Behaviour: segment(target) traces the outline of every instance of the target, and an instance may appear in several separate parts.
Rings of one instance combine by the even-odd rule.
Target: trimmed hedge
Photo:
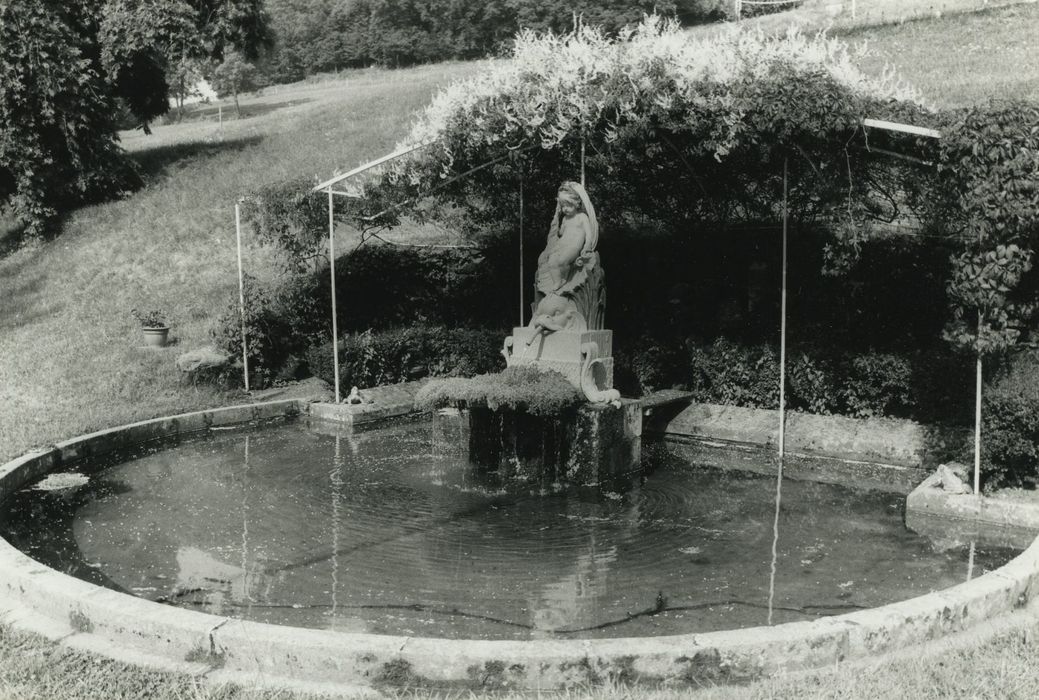
[[[422,324],[379,331],[370,330],[343,336],[339,342],[340,384],[344,387],[357,386],[363,388],[409,381],[430,376],[469,376],[499,369],[504,363],[501,352],[505,331],[473,328],[450,328]],[[310,370],[317,376],[330,383],[334,382],[333,344],[329,341],[306,350],[305,358]]]
[[[825,415],[836,414],[858,417],[885,416],[911,418],[925,422],[967,422],[972,408],[972,364],[968,359],[950,353],[926,352],[906,354],[871,351],[857,353],[824,348],[790,349],[787,362],[787,408]],[[687,339],[684,347],[679,343],[642,343],[634,356],[630,351],[618,353],[617,384],[625,395],[641,395],[657,388],[682,388],[693,392],[696,401],[759,408],[774,408],[779,404],[779,349],[767,344],[741,344],[722,337],[710,343]]]

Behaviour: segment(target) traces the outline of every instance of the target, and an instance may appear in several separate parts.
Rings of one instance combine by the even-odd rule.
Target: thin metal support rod
[[[785,450],[785,389],[786,359],[787,295],[788,250],[788,163],[785,158],[784,162],[783,181],[782,224],[781,317],[780,358],[779,401],[779,427],[778,450],[780,462],[782,462]]]
[[[332,340],[334,375],[335,402],[340,404],[341,398],[339,357],[338,359],[338,335],[335,263],[334,236],[334,199],[331,188],[329,186],[328,195],[329,239],[329,252],[332,322]]]
[[[983,367],[982,358],[979,351],[976,362],[976,389],[975,405],[974,466],[973,483],[975,496],[980,497],[981,440],[982,402],[983,380]],[[979,335],[981,329],[980,312],[979,314]]]
[[[580,175],[582,188],[586,186],[585,168],[586,150],[585,138],[582,134],[581,140],[580,163]]]
[[[773,621],[776,576],[777,572],[779,525],[782,486],[785,431],[785,360],[786,338],[787,261],[788,215],[788,162],[785,158],[783,175],[782,246],[781,310],[780,377],[779,422],[779,440],[776,489],[771,554],[767,624],[771,625]]]
[[[525,302],[524,287],[524,216],[525,212],[524,191],[524,174],[521,166],[519,182],[519,318],[519,328],[524,326],[525,313],[524,306]]]
[[[246,392],[250,392],[248,363],[247,340],[244,293],[244,277],[242,257],[240,202],[235,202],[235,216],[237,259],[241,328],[244,387]]]

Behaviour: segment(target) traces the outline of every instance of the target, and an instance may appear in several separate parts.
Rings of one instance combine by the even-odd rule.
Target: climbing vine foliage
[[[524,182],[528,218],[546,220],[559,181],[579,178],[583,152],[588,188],[603,221],[669,231],[673,235],[722,235],[732,228],[779,220],[785,171],[787,176],[790,216],[797,228],[829,231],[834,251],[853,261],[856,246],[870,237],[895,235],[907,229],[923,232],[951,248],[947,337],[956,346],[987,354],[1013,345],[1035,310],[1034,283],[1029,281],[1036,242],[1039,118],[1034,104],[992,105],[962,112],[942,113],[928,108],[891,74],[869,79],[855,68],[845,46],[836,40],[793,33],[774,39],[743,31],[701,40],[658,18],[652,17],[615,40],[590,27],[566,36],[519,34],[513,59],[440,93],[416,123],[406,143],[428,145],[390,167],[366,188],[366,199],[351,214],[369,223],[402,202],[431,201],[467,211],[473,237],[498,231],[515,235],[519,182]],[[863,127],[864,116],[942,130],[941,140]]]
[[[970,346],[985,355],[1016,343],[1036,311],[1036,287],[1027,275],[1032,271],[1035,246],[1039,240],[1039,105],[1016,102],[969,109],[950,115],[947,127],[943,130],[936,188],[948,211],[954,214],[961,248],[954,258],[954,271],[948,286],[953,315],[945,336],[957,346]]]

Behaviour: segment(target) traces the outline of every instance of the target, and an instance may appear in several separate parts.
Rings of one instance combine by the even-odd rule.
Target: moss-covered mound
[[[510,367],[499,373],[484,374],[469,378],[450,378],[430,381],[416,395],[416,407],[421,410],[432,410],[449,406],[462,408],[475,407],[486,407],[492,409],[511,409],[541,416],[554,416],[575,408],[586,401],[583,395],[576,389],[558,372],[529,367]]]

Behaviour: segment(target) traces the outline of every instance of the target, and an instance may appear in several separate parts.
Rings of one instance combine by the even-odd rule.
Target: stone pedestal
[[[562,417],[544,418],[516,411],[473,408],[468,411],[470,460],[477,469],[499,472],[502,477],[543,484],[580,485],[602,485],[641,471],[642,411],[637,401],[623,400],[618,404],[588,404]]]
[[[530,327],[517,327],[505,341],[504,351],[507,366],[526,366],[533,365],[562,374],[573,386],[589,394],[610,391],[613,385],[612,330],[579,331],[560,331],[543,334]],[[591,401],[603,400],[589,395]]]

